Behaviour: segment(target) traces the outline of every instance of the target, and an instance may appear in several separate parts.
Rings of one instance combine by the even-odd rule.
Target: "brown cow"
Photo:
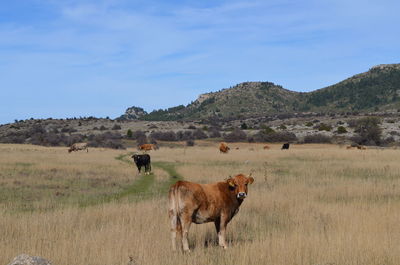
[[[228,153],[228,152],[230,149],[226,143],[225,142],[221,142],[219,147],[220,153]]]
[[[247,185],[253,183],[254,179],[250,176],[246,177],[242,173],[232,178],[228,178],[226,181],[209,184],[200,184],[184,181],[179,181],[170,188],[169,193],[169,214],[171,225],[172,250],[176,250],[176,239],[177,233],[182,237],[183,251],[189,251],[188,238],[188,232],[192,222],[198,224],[209,222],[214,222],[218,236],[219,245],[226,249],[227,245],[225,241],[225,235],[226,227],[229,222],[238,211],[240,206],[247,195]]]
[[[69,154],[70,153],[73,151],[85,150],[85,148],[88,153],[88,144],[86,143],[75,143],[71,145],[71,146],[68,150]]]
[[[147,151],[159,149],[158,148],[156,144],[143,144],[139,146],[138,149],[140,150]]]
[[[267,145],[266,145],[262,148],[265,150],[266,150],[271,148]]]

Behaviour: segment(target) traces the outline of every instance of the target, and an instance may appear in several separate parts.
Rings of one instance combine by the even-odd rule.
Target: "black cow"
[[[138,169],[138,170],[140,174],[142,166],[146,167],[145,168],[145,174],[150,174],[151,168],[151,162],[150,155],[148,154],[134,154],[132,157]]]
[[[282,146],[281,150],[286,150],[284,149],[288,150],[290,145],[289,143],[284,143]]]

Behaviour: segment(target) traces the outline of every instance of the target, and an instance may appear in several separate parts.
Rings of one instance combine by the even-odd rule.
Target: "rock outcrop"
[[[51,265],[53,264],[49,261],[43,258],[34,256],[30,256],[26,254],[21,254],[14,258],[14,260],[10,263],[7,265]]]

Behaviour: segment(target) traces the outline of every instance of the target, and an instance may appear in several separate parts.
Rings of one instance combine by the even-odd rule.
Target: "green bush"
[[[339,126],[337,129],[337,133],[340,134],[347,133],[347,131],[345,127],[343,126]]]
[[[312,125],[314,124],[310,121],[311,122],[308,122],[304,125],[308,127],[314,126]]]
[[[329,125],[322,123],[318,126],[318,130],[321,131],[331,131],[332,129],[333,128]]]
[[[128,129],[127,132],[127,138],[132,138],[133,134],[133,133],[131,129]]]

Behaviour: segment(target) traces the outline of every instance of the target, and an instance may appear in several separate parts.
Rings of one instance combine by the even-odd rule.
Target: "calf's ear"
[[[253,177],[249,177],[248,179],[248,183],[251,184],[254,182],[254,178]]]
[[[226,180],[226,181],[230,187],[235,187],[235,184],[231,176]]]

